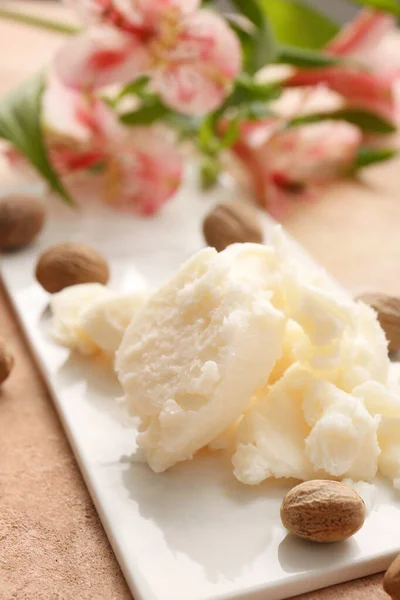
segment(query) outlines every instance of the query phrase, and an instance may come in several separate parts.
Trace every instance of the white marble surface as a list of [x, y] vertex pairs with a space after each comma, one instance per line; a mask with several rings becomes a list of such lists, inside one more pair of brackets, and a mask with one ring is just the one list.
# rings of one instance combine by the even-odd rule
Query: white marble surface
[[50, 388], [58, 411], [100, 516], [129, 585], [136, 600], [274, 600], [383, 570], [400, 548], [400, 499], [396, 493], [380, 482], [375, 503], [362, 530], [352, 539], [342, 544], [327, 546], [315, 546], [288, 536], [280, 523], [279, 508], [285, 485], [281, 483], [267, 483], [253, 489], [236, 482], [227, 460], [217, 454], [202, 453], [192, 462], [180, 465], [164, 474], [155, 476], [146, 465], [132, 462], [129, 457], [135, 448], [134, 425], [122, 406], [114, 401], [121, 391], [111, 369], [103, 361], [73, 357], [64, 349], [56, 346], [48, 336], [48, 297], [33, 279], [34, 262], [41, 250], [56, 241], [77, 240], [88, 242], [102, 251], [110, 260], [113, 274], [112, 286], [128, 289], [145, 284], [157, 285], [174, 271], [179, 264], [203, 245], [200, 227], [202, 215], [218, 197], [229, 195], [229, 190], [220, 190], [215, 196], [203, 197], [193, 185], [188, 184], [160, 216], [149, 220], [139, 220], [116, 214], [103, 207], [93, 212], [89, 204], [77, 214], [63, 207], [58, 207], [39, 242], [26, 251], [2, 258], [2, 273], [11, 298]]

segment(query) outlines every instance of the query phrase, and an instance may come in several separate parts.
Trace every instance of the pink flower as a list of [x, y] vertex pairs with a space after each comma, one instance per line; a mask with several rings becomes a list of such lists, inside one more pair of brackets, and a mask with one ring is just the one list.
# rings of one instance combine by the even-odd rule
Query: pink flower
[[106, 159], [104, 148], [99, 140], [91, 109], [92, 102], [82, 94], [66, 88], [53, 76], [49, 76], [43, 99], [43, 126], [45, 133], [45, 138], [51, 163], [60, 176], [70, 175], [77, 171], [91, 168], [103, 163]]
[[230, 90], [233, 81], [241, 70], [241, 49], [239, 40], [224, 20], [212, 11], [197, 9], [201, 1], [193, 0], [87, 0], [83, 7], [83, 16], [94, 24], [84, 33], [71, 40], [60, 52], [56, 60], [56, 67], [63, 82], [72, 87], [88, 89], [114, 83], [122, 84], [135, 79], [140, 75], [149, 75], [154, 89], [168, 106], [185, 114], [202, 115], [219, 107]]
[[256, 129], [254, 125], [245, 124], [242, 129], [241, 136], [234, 148], [236, 154], [248, 170], [256, 197], [275, 218], [282, 219], [299, 200], [311, 199], [320, 188], [348, 172], [353, 164], [362, 136], [358, 128], [345, 122], [326, 121], [282, 130], [280, 123], [273, 119], [260, 123]]
[[104, 154], [105, 174], [104, 196], [106, 201], [120, 209], [133, 211], [146, 216], [154, 214], [175, 194], [181, 183], [183, 174], [183, 161], [167, 131], [161, 127], [126, 127], [120, 124], [115, 114], [103, 101], [92, 100], [87, 103], [85, 111], [80, 106], [79, 115], [80, 121], [86, 123], [87, 128], [92, 132], [94, 149], [101, 148]]
[[102, 151], [105, 170], [104, 200], [117, 208], [136, 212], [148, 216], [157, 212], [177, 191], [182, 181], [183, 169], [182, 157], [176, 149], [166, 130], [156, 127], [138, 127], [128, 128], [119, 123], [116, 116], [102, 101], [92, 100], [87, 105], [86, 110], [79, 109], [79, 119], [86, 124], [92, 135], [93, 151]]
[[[101, 100], [64, 88], [55, 78], [51, 78], [44, 97], [44, 120], [45, 138], [51, 163], [60, 176], [68, 179], [72, 175], [101, 165], [104, 172], [104, 200], [119, 209], [133, 211], [143, 215], [150, 215], [156, 212], [175, 194], [181, 183], [183, 171], [183, 160], [165, 129], [154, 127], [138, 127], [128, 128], [119, 123], [117, 115]], [[12, 147], [6, 147], [5, 154], [10, 163], [17, 168], [25, 170], [27, 162], [21, 154]]]
[[160, 131], [146, 127], [138, 127], [133, 130], [126, 142], [126, 146], [113, 157], [111, 155], [106, 172], [106, 201], [123, 210], [132, 210], [147, 216], [155, 213], [176, 193], [182, 181], [183, 169], [182, 159], [171, 144], [167, 137], [163, 136]]
[[336, 67], [326, 67], [318, 69], [310, 69], [298, 70], [284, 82], [286, 86], [291, 87], [324, 85], [343, 96], [347, 106], [362, 108], [380, 115], [390, 121], [395, 123], [397, 107], [393, 91], [393, 82], [390, 78], [361, 69], [353, 67], [338, 66]]
[[341, 95], [345, 100], [348, 107], [364, 109], [377, 114], [393, 123], [397, 120], [398, 107], [394, 91], [394, 84], [397, 74], [385, 68], [385, 64], [379, 65], [379, 71], [370, 68], [377, 48], [389, 31], [394, 29], [396, 22], [394, 17], [378, 11], [368, 9], [364, 9], [331, 40], [325, 48], [328, 53], [339, 56], [348, 56], [366, 65], [368, 69], [356, 66], [341, 66], [312, 69], [297, 70], [284, 84], [290, 87], [311, 86], [323, 84]]
[[382, 12], [369, 9], [365, 9], [358, 12], [355, 18], [342, 28], [336, 36], [329, 42], [325, 48], [330, 54], [341, 56], [350, 56], [365, 62], [371, 50], [373, 51], [388, 32], [396, 26], [396, 20], [394, 16]]
[[57, 73], [64, 85], [77, 90], [89, 90], [102, 87], [112, 83], [124, 84], [138, 77], [149, 69], [148, 57], [140, 41], [135, 37], [118, 31], [106, 26], [91, 29], [72, 38], [61, 50], [56, 56], [55, 65]]
[[74, 9], [86, 24], [110, 24], [124, 31], [131, 32], [139, 32], [147, 29], [151, 29], [155, 21], [163, 16], [165, 9], [179, 10], [184, 15], [192, 13], [198, 9], [201, 4], [201, 0], [64, 0], [67, 5]]

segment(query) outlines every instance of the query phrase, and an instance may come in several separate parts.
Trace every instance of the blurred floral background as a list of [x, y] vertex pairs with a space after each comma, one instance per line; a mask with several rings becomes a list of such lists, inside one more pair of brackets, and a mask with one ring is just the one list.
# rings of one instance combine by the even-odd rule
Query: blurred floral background
[[79, 27], [0, 9], [0, 18], [24, 20], [35, 26], [57, 30], [65, 35], [65, 44], [44, 71], [0, 101], [0, 135], [9, 165], [29, 178], [38, 173], [61, 198], [73, 204], [76, 178], [95, 182], [101, 178], [104, 201], [117, 208], [148, 216], [160, 211], [181, 186], [185, 164], [194, 160], [199, 168], [199, 185], [209, 189], [225, 171], [248, 183], [256, 202], [281, 221], [300, 202], [316, 201], [325, 188], [338, 178], [355, 176], [365, 166], [392, 158], [397, 148], [398, 107], [397, 96], [400, 62], [385, 43], [395, 32], [400, 10], [397, 0], [371, 0], [352, 2], [305, 2], [290, 0], [235, 0], [220, 2], [189, 0], [73, 0], [66, 2], [79, 18]]

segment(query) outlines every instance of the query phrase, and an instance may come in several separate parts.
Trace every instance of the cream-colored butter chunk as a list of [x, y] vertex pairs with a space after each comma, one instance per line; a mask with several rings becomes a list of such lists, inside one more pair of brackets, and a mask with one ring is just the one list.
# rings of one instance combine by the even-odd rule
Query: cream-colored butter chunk
[[320, 379], [310, 371], [296, 363], [289, 368], [281, 379], [259, 397], [259, 401], [243, 418], [238, 429], [236, 452], [233, 457], [234, 473], [241, 482], [254, 485], [270, 477], [292, 477], [304, 480], [324, 476], [349, 477], [355, 480], [369, 480], [376, 474], [378, 457], [380, 452], [377, 439], [377, 431], [379, 420], [370, 416], [361, 399], [353, 397], [340, 390], [330, 383]]
[[100, 298], [85, 308], [80, 314], [79, 323], [80, 327], [94, 343], [105, 352], [110, 354], [114, 354], [121, 342], [125, 332], [134, 317], [149, 296], [149, 292], [145, 291], [137, 291], [117, 294]]
[[303, 403], [303, 411], [307, 422], [312, 429], [306, 440], [305, 453], [315, 468], [335, 477], [348, 477], [356, 481], [361, 480], [369, 481], [376, 475], [380, 450], [378, 445], [377, 432], [380, 419], [369, 414], [362, 400], [339, 389], [331, 383], [314, 377], [307, 390]]
[[340, 388], [350, 392], [356, 387], [364, 382], [373, 380], [388, 385], [389, 367], [390, 363], [387, 348], [388, 344], [384, 333], [378, 321], [374, 310], [361, 302], [357, 303], [356, 326], [354, 331], [345, 332], [342, 344], [341, 369], [337, 383]]
[[71, 350], [75, 350], [85, 355], [96, 353], [99, 349], [97, 345], [91, 338], [82, 328], [80, 322], [80, 315], [82, 310], [97, 300], [110, 296], [111, 292], [103, 285], [95, 283], [89, 283], [68, 287], [51, 297], [50, 306], [52, 312], [51, 333], [54, 339], [60, 344], [67, 347]]
[[373, 416], [377, 416], [380, 420], [378, 431], [378, 440], [381, 451], [379, 459], [379, 469], [381, 473], [392, 481], [395, 488], [400, 489], [400, 395], [398, 387], [391, 389], [375, 381], [367, 381], [354, 390], [354, 395], [362, 399], [369, 413]]
[[265, 384], [276, 360], [280, 357], [286, 318], [271, 305], [274, 271], [274, 255], [270, 248], [252, 244], [233, 245], [220, 254], [212, 249], [202, 250], [186, 263], [174, 277], [153, 294], [137, 315], [127, 331], [117, 353], [116, 368], [133, 414], [142, 418], [142, 429], [137, 443], [145, 449], [149, 465], [158, 473], [180, 461], [191, 458], [196, 451], [208, 444], [233, 424], [247, 408], [255, 391]]
[[305, 454], [305, 440], [309, 433], [310, 429], [306, 422], [302, 409], [304, 387], [307, 381], [307, 372], [294, 364], [277, 383], [262, 392], [254, 406], [243, 418], [238, 428], [236, 452], [233, 457], [234, 474], [241, 482], [251, 485], [256, 485], [268, 478], [294, 478], [305, 480], [313, 476], [314, 469]]

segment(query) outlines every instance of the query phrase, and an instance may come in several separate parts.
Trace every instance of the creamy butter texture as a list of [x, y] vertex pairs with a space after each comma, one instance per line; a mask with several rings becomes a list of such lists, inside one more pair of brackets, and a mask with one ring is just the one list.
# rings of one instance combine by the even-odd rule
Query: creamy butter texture
[[51, 297], [50, 306], [52, 312], [51, 333], [55, 340], [60, 344], [86, 355], [94, 354], [98, 351], [98, 347], [82, 328], [80, 321], [80, 315], [83, 309], [98, 300], [107, 297], [112, 293], [103, 285], [95, 283], [90, 283], [68, 287]]
[[185, 263], [173, 277], [156, 291], [117, 295], [98, 285], [74, 286], [53, 297], [53, 333], [58, 341], [83, 353], [101, 351], [116, 356], [115, 367], [131, 412], [141, 423], [138, 441], [152, 470], [161, 472], [181, 461], [191, 459], [203, 446], [231, 453], [234, 475], [245, 484], [256, 485], [268, 478], [295, 478], [301, 480], [332, 477], [349, 481], [366, 489], [378, 472], [391, 480], [396, 488], [400, 489], [400, 389], [389, 378], [389, 361], [385, 336], [372, 309], [350, 297], [320, 269], [299, 256], [277, 227], [269, 245], [236, 244], [219, 253], [210, 248], [202, 250]]
[[107, 353], [114, 354], [121, 343], [124, 334], [130, 323], [135, 315], [148, 298], [149, 294], [147, 291], [137, 291], [108, 295], [102, 297], [91, 303], [80, 312], [79, 321], [80, 327], [91, 340], [102, 350]]
[[137, 443], [145, 448], [149, 464], [156, 471], [163, 471], [177, 462], [191, 458], [197, 450], [208, 444], [227, 429], [247, 408], [251, 397], [257, 390], [266, 384], [273, 365], [281, 353], [286, 317], [271, 303], [272, 295], [271, 250], [260, 245], [245, 244], [232, 246], [220, 254], [211, 249], [205, 249], [189, 260], [173, 278], [152, 295], [131, 324], [117, 353], [116, 368], [133, 414], [142, 417], [142, 429]]
[[84, 355], [94, 354], [101, 352], [113, 356], [120, 344], [125, 331], [135, 315], [148, 296], [148, 291], [139, 291], [123, 293], [116, 293], [101, 284], [89, 284], [71, 286], [52, 296], [50, 304], [52, 315], [51, 333], [57, 342]]

